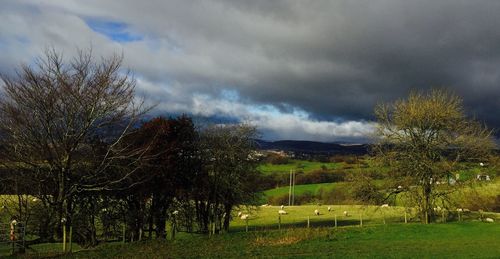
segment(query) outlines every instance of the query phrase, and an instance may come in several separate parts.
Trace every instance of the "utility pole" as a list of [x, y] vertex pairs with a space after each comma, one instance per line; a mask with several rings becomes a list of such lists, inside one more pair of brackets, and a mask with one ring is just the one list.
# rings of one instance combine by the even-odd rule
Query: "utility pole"
[[290, 175], [289, 179], [290, 177], [289, 192], [289, 204], [287, 205], [291, 206], [291, 202], [292, 188], [292, 168], [290, 171], [289, 177]]
[[292, 206], [294, 206], [295, 188], [295, 171], [296, 170], [292, 169]]

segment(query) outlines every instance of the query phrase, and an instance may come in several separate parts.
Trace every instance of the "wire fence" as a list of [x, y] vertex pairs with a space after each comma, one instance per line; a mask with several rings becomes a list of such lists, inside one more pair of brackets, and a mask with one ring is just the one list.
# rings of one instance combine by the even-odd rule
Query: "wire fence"
[[24, 224], [21, 222], [14, 221], [10, 223], [0, 223], [0, 252], [4, 252], [2, 254], [9, 251], [12, 255], [20, 252], [24, 252], [26, 247], [25, 238], [26, 228]]

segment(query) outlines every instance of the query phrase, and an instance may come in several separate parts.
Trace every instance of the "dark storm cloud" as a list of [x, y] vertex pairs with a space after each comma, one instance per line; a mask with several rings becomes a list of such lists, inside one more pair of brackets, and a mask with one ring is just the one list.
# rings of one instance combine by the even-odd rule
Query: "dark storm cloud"
[[[500, 127], [500, 117], [496, 114], [500, 108], [500, 1], [409, 1], [403, 0], [369, 1], [284, 1], [131, 1], [61, 1], [41, 4], [37, 1], [13, 2], [6, 4], [0, 14], [3, 22], [0, 26], [0, 48], [3, 52], [0, 69], [12, 66], [13, 59], [28, 60], [41, 48], [49, 44], [71, 52], [74, 47], [91, 41], [97, 54], [124, 51], [127, 65], [140, 77], [139, 84], [140, 91], [160, 104], [161, 109], [176, 112], [193, 111], [198, 114], [210, 116], [215, 114], [232, 117], [252, 118], [275, 135], [300, 138], [292, 132], [324, 140], [341, 136], [346, 137], [361, 136], [369, 130], [374, 105], [404, 97], [412, 90], [425, 90], [434, 87], [447, 88], [462, 96], [468, 112], [492, 127]], [[100, 31], [88, 26], [89, 21], [99, 21], [103, 24], [120, 24], [120, 35], [134, 35], [134, 41], [113, 40], [113, 30], [107, 27]], [[238, 98], [227, 101], [221, 93], [228, 90], [238, 93]], [[292, 124], [289, 128], [277, 126], [273, 116], [284, 115], [281, 122]], [[31, 44], [21, 47], [15, 43], [15, 39], [25, 39]], [[257, 107], [273, 107], [272, 112]]]

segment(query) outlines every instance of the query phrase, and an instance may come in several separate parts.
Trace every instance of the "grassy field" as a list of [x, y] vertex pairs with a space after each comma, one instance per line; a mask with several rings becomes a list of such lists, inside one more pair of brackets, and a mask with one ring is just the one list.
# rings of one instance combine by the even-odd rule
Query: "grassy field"
[[[409, 224], [404, 224], [404, 208], [400, 207], [381, 208], [377, 206], [345, 205], [307, 205], [284, 207], [288, 214], [281, 216], [281, 229], [278, 228], [278, 206], [244, 208], [234, 211], [235, 215], [239, 211], [250, 214], [249, 232], [245, 232], [245, 221], [235, 217], [229, 232], [210, 238], [206, 235], [178, 233], [175, 240], [159, 241], [155, 240], [123, 244], [119, 242], [102, 244], [95, 248], [84, 250], [75, 245], [73, 254], [59, 257], [66, 258], [204, 258], [273, 257], [338, 258], [342, 257], [353, 258], [450, 258], [454, 257], [465, 258], [497, 258], [500, 253], [500, 214], [490, 213], [486, 216], [496, 219], [495, 223], [484, 223], [477, 220], [477, 213], [472, 213], [462, 222], [435, 223], [428, 225], [417, 223], [412, 213], [408, 213]], [[62, 244], [41, 244], [32, 247], [29, 251], [28, 258], [47, 257], [57, 257]], [[321, 212], [319, 216], [314, 215], [315, 208]], [[306, 228], [308, 217], [310, 221], [310, 228]], [[338, 227], [334, 227], [336, 214]], [[343, 211], [348, 211], [349, 216], [344, 216]], [[327, 211], [328, 206], [332, 207], [332, 212]], [[359, 226], [363, 218], [363, 227]]]
[[399, 224], [364, 227], [320, 228], [296, 228], [279, 231], [239, 232], [230, 233], [210, 238], [200, 235], [183, 235], [174, 241], [150, 241], [125, 245], [113, 244], [102, 245], [96, 249], [78, 252], [66, 258], [214, 258], [260, 258], [265, 257], [280, 258], [406, 258], [497, 258], [500, 254], [500, 225], [477, 222], [437, 224], [426, 225], [416, 224]]
[[[295, 195], [300, 195], [307, 191], [312, 192], [310, 193], [316, 194], [322, 187], [325, 191], [339, 185], [345, 184], [347, 183], [319, 183], [321, 184], [317, 184], [297, 185], [295, 187]], [[275, 196], [287, 194], [289, 193], [289, 188], [289, 186], [282, 187], [271, 189], [264, 191], [264, 195], [267, 196]]]
[[339, 163], [325, 163], [313, 161], [301, 160], [291, 160], [286, 164], [279, 164], [275, 165], [275, 164], [266, 163], [259, 165], [258, 170], [264, 174], [268, 174], [276, 172], [279, 173], [289, 173], [291, 169], [299, 170], [305, 172], [309, 172], [315, 170], [319, 170], [325, 167], [329, 170], [338, 168]]

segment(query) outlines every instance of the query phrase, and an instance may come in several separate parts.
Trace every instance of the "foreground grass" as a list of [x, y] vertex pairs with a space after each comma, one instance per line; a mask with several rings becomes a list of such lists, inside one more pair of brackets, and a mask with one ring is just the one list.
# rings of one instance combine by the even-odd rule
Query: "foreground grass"
[[93, 250], [81, 251], [65, 257], [70, 258], [206, 258], [271, 257], [338, 258], [342, 257], [353, 258], [450, 258], [454, 257], [465, 258], [497, 258], [500, 254], [500, 225], [496, 223], [490, 224], [479, 222], [435, 224], [428, 225], [414, 224], [404, 224], [382, 225], [366, 227], [318, 228], [295, 228], [279, 231], [236, 232], [224, 234], [210, 239], [205, 236], [197, 235], [183, 235], [174, 241], [151, 241], [124, 245], [112, 244], [105, 244]]

